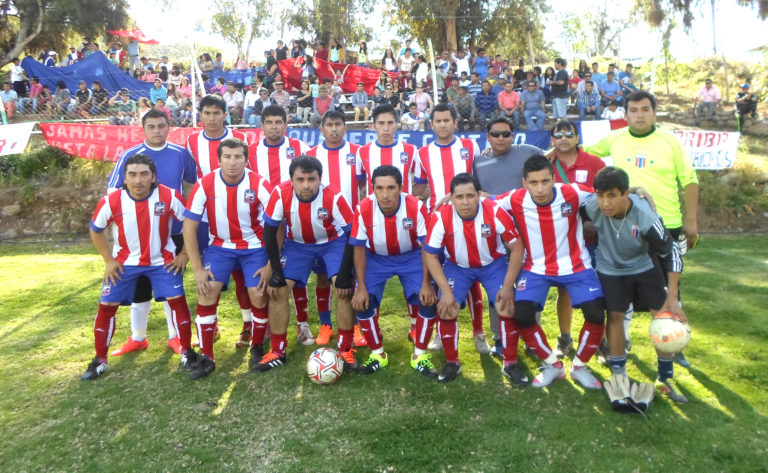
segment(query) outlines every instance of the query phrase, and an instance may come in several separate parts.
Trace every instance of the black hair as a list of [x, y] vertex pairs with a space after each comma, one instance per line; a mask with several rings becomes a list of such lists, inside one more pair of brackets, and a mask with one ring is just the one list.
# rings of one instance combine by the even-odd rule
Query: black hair
[[292, 179], [294, 173], [297, 168], [301, 168], [302, 171], [306, 173], [310, 173], [317, 170], [319, 177], [322, 177], [323, 168], [321, 162], [317, 158], [304, 154], [292, 160], [289, 166], [289, 174]]
[[511, 132], [514, 132], [514, 128], [512, 122], [511, 122], [505, 118], [502, 117], [498, 117], [488, 122], [487, 131], [491, 130], [492, 126], [498, 123], [503, 123], [509, 126]]
[[629, 104], [629, 102], [638, 102], [647, 99], [650, 101], [653, 111], [657, 110], [656, 109], [656, 100], [654, 96], [650, 93], [646, 91], [642, 90], [637, 91], [633, 92], [627, 96], [626, 103]]
[[595, 192], [606, 192], [615, 189], [619, 191], [623, 195], [629, 188], [629, 176], [623, 169], [610, 166], [608, 166], [598, 172], [594, 179], [593, 185]]
[[527, 159], [523, 167], [523, 177], [526, 179], [529, 173], [544, 170], [548, 170], [554, 176], [554, 170], [553, 166], [551, 162], [547, 157], [542, 154], [535, 154]]
[[396, 121], [397, 120], [397, 116], [396, 112], [394, 108], [391, 104], [387, 103], [388, 104], [377, 105], [373, 110], [372, 115], [372, 119], [374, 123], [379, 115], [388, 113], [392, 114]]
[[282, 118], [283, 122], [287, 122], [287, 114], [284, 108], [277, 105], [271, 105], [264, 108], [262, 112], [262, 120], [264, 120], [268, 117], [273, 116], [278, 116]]
[[170, 125], [170, 121], [166, 113], [158, 109], [152, 108], [143, 115], [142, 120], [142, 128], [146, 123], [149, 118], [165, 118], [166, 124]]
[[148, 156], [144, 154], [138, 153], [129, 157], [125, 162], [123, 169], [123, 175], [125, 175], [129, 165], [139, 164], [143, 164], [148, 166], [153, 176], [157, 174], [156, 166], [153, 160]]
[[248, 144], [240, 139], [234, 138], [228, 138], [221, 141], [217, 149], [217, 156], [220, 160], [224, 149], [222, 148], [242, 148], [247, 162], [248, 160]]
[[61, 89], [67, 88], [66, 83], [63, 81], [57, 81], [56, 85], [57, 85], [58, 88], [63, 88]]
[[444, 102], [440, 102], [433, 108], [430, 119], [434, 121], [434, 117], [437, 112], [442, 112], [449, 111], [454, 122], [457, 118], [457, 113], [454, 107], [450, 106]]
[[567, 63], [565, 59], [561, 58], [557, 58], [556, 60], [555, 58], [555, 64], [560, 64], [561, 66], [565, 67]]
[[394, 178], [397, 184], [401, 187], [403, 178], [401, 172], [397, 167], [390, 165], [382, 165], [375, 169], [372, 175], [372, 182], [375, 187], [376, 177], [382, 177], [389, 176]]
[[220, 109], [225, 115], [227, 111], [227, 105], [225, 101], [219, 96], [210, 94], [205, 96], [200, 100], [198, 109], [201, 113], [205, 107], [212, 106]]
[[590, 84], [594, 86], [594, 81], [590, 80], [586, 80], [585, 83], [585, 87], [588, 84]]
[[452, 194], [457, 186], [470, 183], [473, 184], [474, 188], [477, 192], [481, 192], [481, 188], [479, 180], [475, 176], [468, 173], [459, 173], [451, 180], [450, 185], [450, 191]]
[[342, 112], [335, 110], [328, 110], [323, 116], [321, 122], [321, 127], [325, 125], [328, 120], [332, 119], [336, 119], [340, 120], [344, 124], [346, 124], [345, 116]]
[[574, 132], [574, 134], [578, 135], [578, 129], [574, 123], [566, 119], [562, 119], [555, 124], [550, 131], [551, 136], [554, 136], [554, 132], [566, 131], [570, 131]]

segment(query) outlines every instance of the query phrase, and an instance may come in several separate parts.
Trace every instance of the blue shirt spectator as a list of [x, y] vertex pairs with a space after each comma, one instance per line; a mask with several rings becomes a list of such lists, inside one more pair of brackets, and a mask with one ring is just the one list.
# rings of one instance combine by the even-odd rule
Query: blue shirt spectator
[[165, 102], [167, 99], [167, 89], [163, 86], [159, 78], [154, 81], [154, 87], [150, 91], [150, 100], [152, 105], [156, 104], [158, 98], [162, 98]]

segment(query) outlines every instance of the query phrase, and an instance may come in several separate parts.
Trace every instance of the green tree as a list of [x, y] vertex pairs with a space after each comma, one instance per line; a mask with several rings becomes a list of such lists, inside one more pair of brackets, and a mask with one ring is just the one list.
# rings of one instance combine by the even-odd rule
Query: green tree
[[335, 39], [342, 43], [360, 40], [369, 40], [372, 34], [370, 28], [364, 25], [360, 20], [366, 16], [374, 4], [375, 0], [313, 0], [311, 8], [301, 7], [289, 16], [292, 26], [300, 30], [303, 34], [307, 34], [315, 41], [322, 41], [329, 45], [331, 41]]
[[[694, 12], [710, 6], [713, 0], [635, 0], [635, 9], [641, 13], [645, 19], [647, 23], [654, 27], [660, 27], [668, 16], [677, 14], [681, 15], [683, 24], [686, 30], [690, 30], [694, 17]], [[762, 20], [768, 17], [768, 1], [764, 0], [738, 0], [734, 3], [744, 6], [758, 6], [758, 14]]]
[[215, 4], [216, 10], [212, 17], [212, 30], [220, 35], [230, 43], [236, 46], [238, 55], [242, 52], [248, 59], [253, 41], [263, 32], [262, 27], [266, 20], [270, 15], [270, 10], [264, 7], [264, 3], [256, 0], [218, 0]]
[[62, 49], [66, 47], [66, 38], [74, 32], [88, 38], [98, 38], [110, 29], [124, 29], [129, 23], [126, 0], [1, 0], [0, 5], [0, 67], [6, 65], [15, 57], [42, 49]]

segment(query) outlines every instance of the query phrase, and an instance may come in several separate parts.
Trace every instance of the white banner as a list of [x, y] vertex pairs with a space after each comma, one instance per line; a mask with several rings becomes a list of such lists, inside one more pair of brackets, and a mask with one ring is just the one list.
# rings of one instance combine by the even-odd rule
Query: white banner
[[27, 122], [18, 124], [0, 125], [0, 156], [6, 155], [23, 153], [26, 150], [32, 130], [37, 122]]
[[737, 149], [741, 133], [735, 132], [730, 132], [695, 130], [673, 130], [681, 142], [685, 151], [689, 154], [694, 169], [711, 170], [718, 170], [732, 167], [736, 160]]

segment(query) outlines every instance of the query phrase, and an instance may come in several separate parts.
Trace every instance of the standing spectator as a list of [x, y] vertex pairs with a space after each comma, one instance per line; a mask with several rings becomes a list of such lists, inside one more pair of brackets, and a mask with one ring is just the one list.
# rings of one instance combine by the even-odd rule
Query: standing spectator
[[30, 82], [31, 82], [29, 89], [29, 96], [27, 97], [20, 98], [18, 104], [20, 113], [26, 113], [26, 103], [32, 103], [32, 110], [34, 113], [38, 113], [39, 98], [42, 91], [43, 87], [39, 82], [38, 77], [33, 77]]
[[585, 79], [586, 75], [589, 71], [589, 67], [588, 67], [586, 62], [583, 58], [579, 63], [577, 71], [578, 77], [581, 79]]
[[558, 57], [555, 61], [555, 67], [556, 71], [554, 79], [550, 82], [553, 113], [555, 119], [565, 118], [567, 113], [568, 93], [568, 74], [565, 69], [566, 65], [566, 60]]
[[115, 108], [116, 112], [115, 116], [110, 117], [109, 121], [110, 125], [130, 125], [136, 110], [136, 104], [129, 96], [129, 90], [126, 88], [122, 88], [109, 102], [109, 106]]
[[248, 69], [249, 64], [247, 58], [246, 58], [244, 53], [240, 52], [238, 55], [235, 67], [236, 70], [243, 70]]
[[427, 62], [425, 57], [422, 55], [417, 57], [416, 63], [414, 68], [415, 85], [422, 84], [425, 88], [429, 77], [429, 66]]
[[502, 56], [497, 54], [494, 61], [491, 63], [493, 74], [494, 75], [498, 76], [503, 73], [504, 67], [504, 63], [502, 59]]
[[292, 47], [290, 51], [292, 60], [300, 57], [304, 57], [306, 54], [301, 42], [301, 40], [292, 40]]
[[43, 64], [47, 67], [55, 67], [56, 65], [57, 53], [54, 51], [49, 51], [47, 56]]
[[364, 115], [365, 122], [369, 121], [370, 109], [368, 106], [369, 96], [365, 91], [363, 82], [358, 82], [356, 92], [351, 95], [351, 105], [353, 106], [355, 114], [354, 119], [355, 121], [359, 121], [361, 111]]
[[25, 80], [28, 80], [24, 70], [21, 66], [19, 58], [13, 58], [10, 68], [10, 81], [14, 90], [19, 98], [27, 97], [27, 88], [25, 84]]
[[700, 89], [695, 98], [693, 106], [694, 110], [694, 115], [697, 125], [701, 122], [703, 113], [705, 120], [711, 120], [713, 117], [716, 109], [721, 110], [722, 108], [721, 95], [718, 89], [713, 84], [711, 79], [706, 79], [705, 86]]
[[75, 46], [70, 46], [69, 51], [65, 65], [69, 66], [73, 64], [78, 61], [79, 57], [79, 55]]
[[71, 111], [71, 94], [64, 81], [57, 81], [57, 88], [54, 94], [52, 108], [53, 113], [57, 115], [63, 116], [67, 114]]
[[479, 127], [482, 129], [486, 128], [486, 124], [496, 115], [498, 108], [498, 100], [496, 95], [491, 90], [490, 82], [485, 79], [482, 83], [482, 89], [480, 93], [475, 96], [475, 103], [477, 111], [477, 118]]
[[338, 40], [334, 39], [332, 42], [330, 51], [329, 52], [329, 61], [335, 63], [343, 62], [343, 48]]
[[455, 50], [452, 58], [456, 65], [458, 73], [466, 72], [468, 75], [472, 73], [471, 66], [470, 67], [471, 56], [466, 56], [465, 52], [462, 50], [457, 52]]
[[359, 49], [357, 59], [358, 66], [368, 67], [368, 54], [367, 45], [366, 41], [361, 41], [359, 44]]
[[277, 105], [285, 109], [289, 106], [291, 100], [291, 96], [288, 92], [284, 90], [282, 81], [274, 82], [274, 91], [270, 95], [270, 99]]
[[524, 90], [521, 95], [521, 107], [528, 129], [532, 131], [541, 130], [546, 119], [546, 100], [544, 94], [538, 87], [538, 81], [534, 80], [529, 80], [527, 84], [527, 90]]
[[468, 94], [468, 90], [466, 86], [458, 86], [458, 94], [453, 103], [458, 116], [458, 127], [459, 131], [464, 131], [465, 123], [468, 130], [474, 129], [477, 118], [477, 115], [474, 97]]
[[618, 101], [613, 100], [608, 103], [607, 108], [603, 111], [602, 116], [603, 119], [612, 120], [624, 119], [626, 114], [624, 108], [620, 106]]
[[412, 54], [411, 48], [406, 48], [404, 53], [398, 60], [398, 70], [400, 71], [402, 84], [404, 88], [410, 88], [411, 84], [412, 76], [412, 70], [415, 62], [415, 58]]
[[129, 60], [129, 67], [131, 71], [140, 68], [140, 63], [139, 59], [140, 55], [140, 46], [138, 41], [134, 37], [130, 37], [127, 49]]
[[313, 106], [313, 113], [310, 119], [310, 121], [313, 127], [317, 127], [321, 124], [323, 116], [331, 109], [334, 103], [334, 99], [329, 94], [329, 90], [326, 85], [322, 85], [319, 89], [320, 95], [314, 99]]
[[551, 67], [547, 67], [543, 75], [540, 76], [540, 88], [549, 102], [551, 99], [551, 87], [552, 83], [555, 79], [555, 70]]
[[500, 111], [499, 116], [508, 120], [512, 118], [515, 128], [519, 128], [519, 124], [520, 114], [519, 110], [521, 102], [520, 95], [513, 89], [515, 88], [511, 80], [505, 84], [504, 91], [497, 95], [498, 104]]
[[405, 114], [401, 117], [401, 121], [404, 130], [417, 131], [423, 131], [428, 117], [423, 113], [419, 112], [415, 103], [411, 102], [409, 105], [409, 112]]
[[401, 56], [405, 55], [406, 50], [410, 48], [414, 56], [416, 55], [416, 51], [414, 47], [412, 47], [412, 41], [411, 39], [407, 39], [404, 44], [403, 49], [402, 47], [399, 56]]
[[320, 41], [316, 50], [314, 55], [315, 57], [316, 58], [320, 60], [327, 61], [329, 56], [329, 52], [327, 48], [326, 47], [326, 43], [322, 41]]
[[397, 71], [397, 61], [394, 55], [392, 48], [387, 48], [382, 59], [381, 63], [383, 70], [390, 73]]
[[11, 82], [7, 81], [3, 83], [3, 89], [0, 93], [0, 98], [3, 104], [7, 118], [10, 119], [13, 117], [17, 109], [17, 105], [18, 95], [14, 89], [13, 91]]
[[265, 83], [269, 84], [274, 76], [279, 72], [278, 59], [277, 60], [270, 49], [265, 52], [265, 65], [264, 67], [268, 78], [265, 78]]
[[156, 103], [157, 99], [161, 98], [165, 101], [167, 97], [167, 89], [162, 85], [162, 81], [157, 77], [154, 81], [154, 87], [150, 89], [150, 100], [152, 104]]
[[297, 95], [297, 118], [302, 122], [308, 122], [313, 109], [313, 100], [312, 93], [310, 89], [310, 85], [308, 81], [304, 80], [301, 84], [301, 88]]
[[[490, 60], [486, 53], [485, 48], [477, 48], [477, 54], [473, 61], [474, 64], [473, 71], [479, 74], [480, 79], [485, 79], [488, 75], [490, 64]], [[498, 76], [499, 74], [495, 74]]]
[[243, 113], [243, 108], [244, 98], [242, 92], [238, 90], [233, 82], [229, 81], [227, 84], [227, 91], [223, 94], [223, 98], [227, 105], [230, 116], [232, 120], [231, 123], [240, 123]]
[[[610, 71], [606, 74], [607, 78], [599, 87], [599, 91], [602, 98], [601, 100], [601, 104], [606, 105], [612, 101], [621, 102], [623, 98], [620, 86], [614, 79], [615, 73]], [[594, 78], [594, 71], [593, 76]]]
[[107, 113], [109, 106], [109, 92], [101, 86], [101, 82], [97, 80], [92, 82], [92, 105], [89, 112], [92, 116], [97, 115], [104, 115]]
[[75, 94], [76, 106], [75, 104], [74, 114], [87, 118], [89, 117], [88, 111], [90, 110], [92, 103], [92, 91], [87, 88], [86, 82], [81, 80], [78, 85], [78, 89]]
[[601, 117], [600, 110], [601, 105], [600, 102], [600, 96], [598, 91], [594, 89], [594, 82], [588, 79], [584, 80], [585, 85], [584, 89], [581, 93], [577, 93], [577, 101], [579, 109], [579, 114], [580, 120], [584, 121], [587, 115], [592, 115], [596, 118]]
[[288, 47], [284, 45], [283, 41], [282, 40], [278, 40], [277, 42], [277, 46], [275, 50], [275, 59], [278, 61], [282, 60], [286, 60], [288, 57]]

